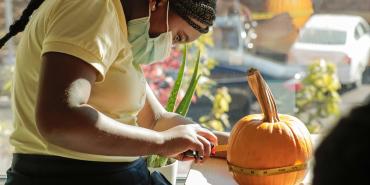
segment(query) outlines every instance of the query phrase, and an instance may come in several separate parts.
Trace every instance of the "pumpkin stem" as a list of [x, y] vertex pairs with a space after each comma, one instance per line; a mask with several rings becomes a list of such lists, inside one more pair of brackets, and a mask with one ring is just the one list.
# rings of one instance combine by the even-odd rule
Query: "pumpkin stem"
[[264, 115], [264, 121], [272, 123], [281, 121], [279, 119], [277, 110], [274, 98], [270, 89], [260, 73], [257, 69], [252, 68], [248, 71], [248, 75], [247, 77], [248, 83], [253, 93], [256, 97], [259, 104], [261, 108], [261, 110]]

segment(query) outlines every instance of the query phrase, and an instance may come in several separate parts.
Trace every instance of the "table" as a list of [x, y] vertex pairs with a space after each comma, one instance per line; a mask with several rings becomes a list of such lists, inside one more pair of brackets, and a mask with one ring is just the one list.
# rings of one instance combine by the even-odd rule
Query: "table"
[[0, 185], [4, 185], [5, 184], [6, 176], [0, 175]]
[[[234, 180], [231, 174], [228, 170], [226, 160], [222, 159], [212, 158], [214, 159], [209, 159], [205, 164], [201, 165], [193, 165], [189, 172], [188, 178], [187, 179], [185, 183], [185, 185], [238, 185]], [[310, 170], [303, 182], [302, 185], [309, 185], [311, 184], [312, 174], [311, 170]]]

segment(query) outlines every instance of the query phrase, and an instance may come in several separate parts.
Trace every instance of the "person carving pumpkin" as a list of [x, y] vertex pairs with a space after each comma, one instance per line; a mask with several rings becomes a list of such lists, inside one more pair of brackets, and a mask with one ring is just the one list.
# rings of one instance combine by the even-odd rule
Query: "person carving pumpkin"
[[19, 19], [10, 27], [9, 32], [0, 41], [0, 48], [12, 37], [18, 33], [24, 31], [18, 47], [12, 93], [13, 98], [12, 102], [15, 128], [10, 140], [15, 149], [12, 165], [8, 172], [6, 185], [31, 185], [81, 184], [98, 185], [107, 184], [111, 185], [126, 184], [159, 184], [151, 179], [142, 156], [155, 154], [174, 157], [181, 160], [191, 160], [182, 155], [186, 150], [195, 150], [207, 159], [211, 150], [211, 143], [217, 144], [219, 138], [214, 133], [176, 114], [167, 112], [158, 102], [147, 85], [139, 65], [149, 64], [168, 57], [173, 44], [191, 42], [209, 30], [215, 19], [216, 0], [161, 0], [61, 0], [55, 1], [31, 0]]

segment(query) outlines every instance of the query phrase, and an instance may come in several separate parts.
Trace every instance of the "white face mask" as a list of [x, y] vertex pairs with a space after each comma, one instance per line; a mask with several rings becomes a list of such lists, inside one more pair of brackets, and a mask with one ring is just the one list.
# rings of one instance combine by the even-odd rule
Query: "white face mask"
[[155, 38], [150, 38], [149, 33], [151, 13], [149, 9], [149, 17], [146, 17], [132, 20], [128, 22], [128, 41], [132, 44], [133, 59], [133, 63], [138, 65], [139, 64], [151, 64], [157, 61], [160, 61], [170, 56], [171, 49], [172, 45], [172, 32], [169, 31], [168, 17], [169, 15], [169, 2], [168, 0], [167, 9], [167, 15], [166, 20], [167, 32], [161, 34]]

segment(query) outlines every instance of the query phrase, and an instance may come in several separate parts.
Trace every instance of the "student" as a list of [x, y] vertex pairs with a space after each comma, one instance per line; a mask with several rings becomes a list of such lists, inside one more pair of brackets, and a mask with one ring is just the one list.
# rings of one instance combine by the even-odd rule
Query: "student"
[[370, 102], [365, 105], [354, 109], [349, 116], [343, 118], [327, 137], [324, 140], [317, 150], [315, 155], [316, 159], [315, 158], [316, 164], [314, 170], [314, 176], [313, 185], [366, 185], [370, 184], [370, 175], [369, 177], [370, 162], [369, 158], [370, 154]]
[[8, 171], [8, 178], [6, 185], [24, 185], [87, 184], [91, 185], [154, 184], [146, 167], [144, 159], [140, 157], [155, 154], [174, 157], [181, 160], [190, 160], [181, 154], [189, 149], [195, 150], [207, 159], [210, 154], [210, 143], [217, 144], [218, 140], [215, 134], [174, 113], [166, 112], [156, 99], [147, 84], [140, 68], [140, 64], [149, 64], [169, 56], [172, 44], [191, 42], [207, 31], [215, 19], [215, 0], [173, 0], [169, 1], [149, 0], [31, 0], [20, 19], [11, 26], [9, 33], [0, 40], [0, 48], [13, 36], [24, 30], [17, 52], [12, 99], [15, 129], [11, 136], [11, 142], [15, 149], [12, 166]]

